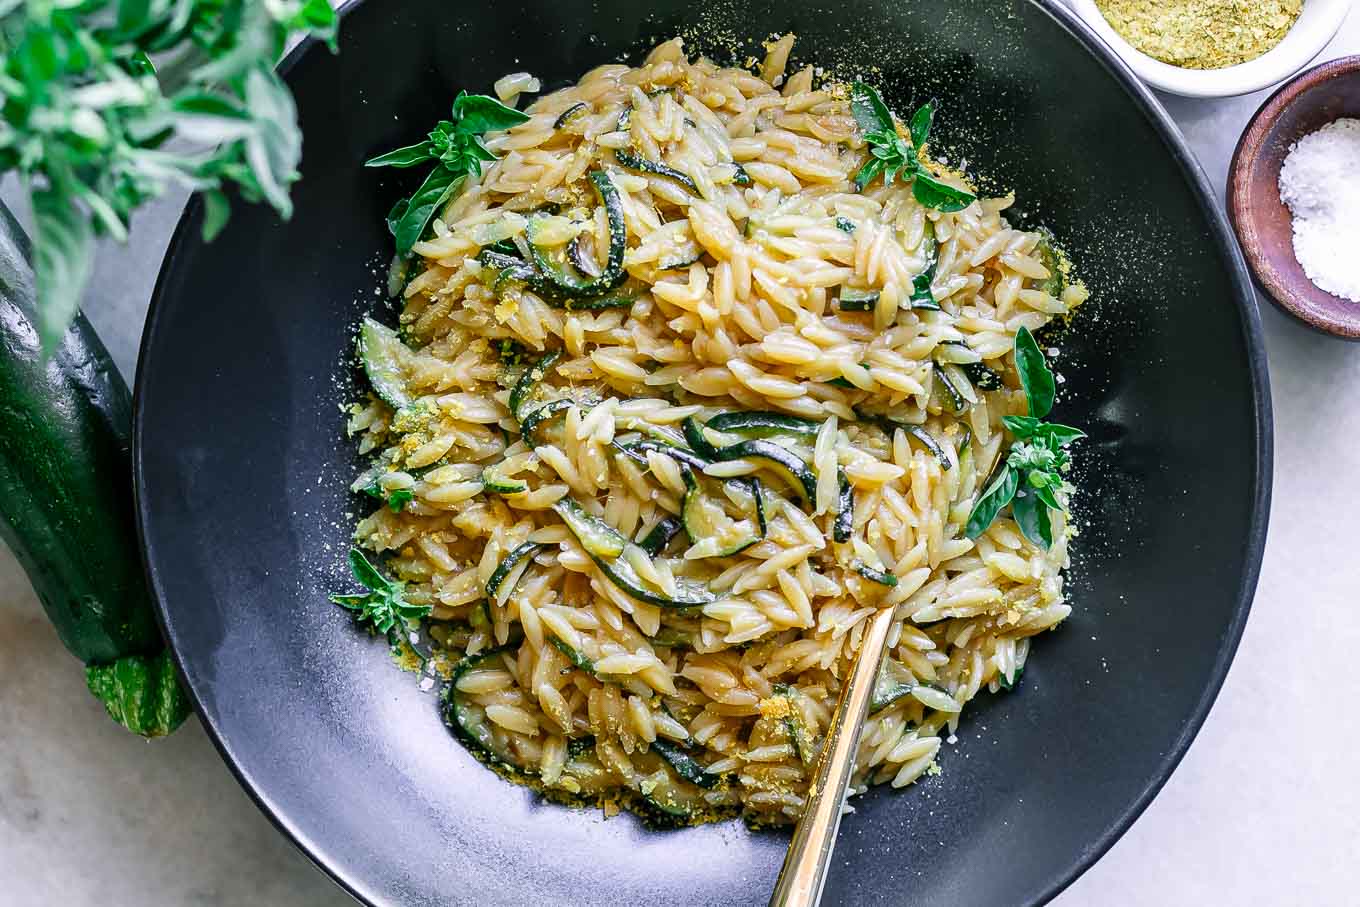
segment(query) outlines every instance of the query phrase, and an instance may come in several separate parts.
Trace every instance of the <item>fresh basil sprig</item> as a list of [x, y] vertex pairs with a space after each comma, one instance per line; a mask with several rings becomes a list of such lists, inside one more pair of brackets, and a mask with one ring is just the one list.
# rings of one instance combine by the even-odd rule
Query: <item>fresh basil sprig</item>
[[965, 535], [973, 540], [983, 534], [1003, 508], [1010, 504], [1013, 517], [1027, 540], [1047, 550], [1053, 543], [1050, 510], [1065, 511], [1065, 498], [1070, 490], [1064, 477], [1070, 466], [1069, 444], [1087, 436], [1078, 429], [1044, 420], [1054, 406], [1055, 378], [1030, 330], [1022, 327], [1017, 334], [1015, 352], [1017, 367], [1029, 407], [1029, 416], [1004, 416], [1002, 422], [1015, 439], [996, 476], [975, 503], [965, 527]]
[[329, 601], [354, 612], [356, 621], [362, 624], [366, 622], [386, 637], [391, 647], [398, 648], [402, 641], [401, 634], [407, 620], [416, 620], [429, 616], [432, 606], [409, 604], [404, 598], [405, 582], [388, 580], [366, 557], [358, 548], [350, 548], [348, 560], [351, 571], [360, 584], [370, 591], [365, 594], [331, 594]]
[[531, 117], [490, 97], [460, 92], [452, 106], [452, 119], [440, 121], [424, 141], [377, 156], [365, 162], [366, 167], [412, 167], [432, 160], [438, 163], [412, 196], [398, 201], [387, 215], [387, 223], [395, 239], [397, 256], [405, 257], [420, 238], [434, 213], [452, 197], [468, 174], [479, 174], [483, 162], [494, 161], [497, 157], [483, 144], [482, 137], [486, 132], [504, 130], [528, 121]]
[[909, 124], [910, 143], [899, 134], [895, 119], [877, 91], [864, 83], [857, 82], [852, 85], [852, 114], [863, 131], [871, 156], [855, 177], [856, 186], [861, 191], [877, 177], [882, 176], [886, 185], [896, 178], [912, 182], [913, 195], [922, 205], [948, 213], [964, 209], [976, 199], [974, 195], [944, 183], [933, 176], [921, 161], [919, 151], [927, 143], [935, 112], [935, 101], [927, 102], [915, 111]]
[[126, 240], [132, 211], [177, 184], [201, 192], [205, 207], [202, 234], [210, 240], [229, 216], [226, 188], [233, 185], [248, 202], [267, 201], [286, 219], [292, 211], [287, 189], [296, 178], [302, 148], [293, 99], [273, 68], [289, 39], [301, 33], [319, 36], [335, 48], [337, 16], [325, 0], [0, 0], [0, 172], [17, 171], [34, 210], [33, 257], [39, 304], [37, 322], [45, 350], [54, 350], [76, 310], [90, 275], [96, 237]]

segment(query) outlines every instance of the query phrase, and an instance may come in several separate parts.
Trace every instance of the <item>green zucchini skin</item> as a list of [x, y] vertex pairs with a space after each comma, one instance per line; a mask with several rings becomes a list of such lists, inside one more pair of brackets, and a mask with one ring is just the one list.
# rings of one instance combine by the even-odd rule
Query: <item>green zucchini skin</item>
[[27, 238], [9, 211], [0, 205], [0, 402], [0, 536], [17, 556], [65, 646], [85, 664], [107, 664], [129, 655], [154, 655], [163, 648], [145, 582], [133, 513], [130, 456], [131, 402], [129, 391], [101, 341], [83, 315], [76, 316], [57, 350], [45, 359], [35, 327], [35, 292]]

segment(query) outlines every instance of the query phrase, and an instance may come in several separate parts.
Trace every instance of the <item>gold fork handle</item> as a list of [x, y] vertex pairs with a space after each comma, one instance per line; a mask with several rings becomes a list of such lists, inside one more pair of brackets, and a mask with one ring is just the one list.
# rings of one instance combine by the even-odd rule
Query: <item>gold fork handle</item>
[[847, 789], [854, 766], [859, 738], [894, 618], [894, 608], [886, 608], [875, 616], [861, 642], [860, 652], [844, 685], [829, 726], [809, 791], [804, 815], [797, 825], [769, 903], [771, 907], [814, 907], [819, 903], [839, 826]]

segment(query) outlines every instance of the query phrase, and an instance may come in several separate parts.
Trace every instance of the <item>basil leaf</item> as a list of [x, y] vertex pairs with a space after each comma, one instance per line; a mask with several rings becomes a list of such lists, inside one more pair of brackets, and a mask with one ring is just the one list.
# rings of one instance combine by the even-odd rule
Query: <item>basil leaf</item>
[[394, 490], [388, 497], [387, 504], [390, 510], [395, 513], [401, 513], [406, 504], [413, 500], [414, 495], [411, 491], [404, 489]]
[[285, 220], [291, 216], [292, 206], [286, 187], [297, 178], [297, 165], [301, 157], [301, 133], [295, 128], [296, 110], [291, 94], [273, 70], [265, 66], [257, 66], [245, 76], [245, 105], [256, 119], [258, 127], [245, 141], [245, 157], [263, 195]]
[[224, 193], [219, 190], [210, 190], [203, 193], [202, 198], [204, 206], [204, 213], [201, 231], [205, 242], [212, 241], [226, 224], [230, 214], [229, 203]]
[[531, 120], [530, 116], [522, 112], [506, 106], [497, 100], [483, 95], [469, 95], [463, 90], [455, 100], [452, 111], [460, 131], [479, 134], [487, 132], [507, 129]]
[[462, 182], [465, 174], [457, 174], [445, 167], [439, 165], [429, 174], [424, 182], [407, 202], [394, 226], [391, 219], [396, 212], [396, 207], [389, 215], [389, 223], [395, 238], [397, 256], [406, 256], [420, 238], [436, 210], [444, 204]]
[[857, 190], [861, 191], [881, 173], [883, 172], [884, 164], [882, 160], [875, 157], [870, 159], [862, 168], [854, 179]]
[[1021, 381], [1028, 400], [1030, 416], [1042, 419], [1052, 411], [1055, 394], [1055, 379], [1029, 328], [1021, 327], [1017, 333], [1015, 344], [1015, 358]]
[[417, 144], [400, 148], [372, 158], [364, 162], [364, 167], [383, 167], [388, 166], [402, 168], [413, 166], [433, 158], [432, 149], [430, 142], [422, 142]]
[[1032, 416], [1005, 416], [1002, 420], [1003, 424], [1013, 434], [1016, 439], [1021, 441], [1030, 439], [1037, 433], [1044, 424], [1040, 419]]
[[855, 82], [852, 86], [851, 98], [853, 115], [861, 130], [867, 133], [886, 131], [895, 133], [896, 127], [891, 113], [876, 90], [865, 83]]
[[936, 105], [935, 101], [931, 100], [916, 110], [911, 119], [910, 130], [912, 141], [916, 149], [922, 149], [927, 143], [930, 130], [932, 126]]
[[1051, 444], [1061, 447], [1065, 447], [1073, 442], [1088, 437], [1085, 433], [1076, 428], [1055, 423], [1041, 423], [1039, 429], [1034, 435], [1043, 437]]
[[1034, 489], [1024, 483], [1018, 490], [1012, 503], [1012, 514], [1021, 531], [1030, 542], [1046, 550], [1052, 546], [1052, 531], [1048, 508], [1040, 500]]
[[64, 180], [32, 194], [34, 225], [33, 261], [37, 298], [41, 303], [37, 321], [43, 349], [50, 355], [60, 345], [67, 326], [79, 307], [79, 300], [89, 278], [93, 253], [93, 233], [89, 223], [75, 206], [66, 200], [73, 194]]
[[1004, 463], [997, 477], [978, 499], [971, 512], [965, 527], [965, 536], [970, 539], [975, 539], [982, 535], [991, 524], [999, 512], [1015, 498], [1019, 486], [1020, 474]]
[[337, 36], [338, 28], [338, 16], [328, 0], [305, 0], [302, 7], [288, 24], [290, 28], [306, 30], [324, 41], [332, 53], [338, 52]]
[[1041, 503], [1051, 510], [1061, 510], [1062, 508], [1060, 504], [1057, 500], [1053, 490], [1055, 484], [1045, 484], [1034, 488], [1034, 493]]
[[359, 548], [350, 548], [348, 555], [348, 561], [351, 571], [358, 582], [365, 587], [374, 592], [389, 592], [394, 588], [394, 584], [385, 578], [371, 563]]
[[975, 201], [975, 196], [965, 191], [943, 183], [921, 170], [916, 176], [913, 186], [913, 194], [916, 200], [923, 205], [947, 213], [956, 212], [964, 209]]

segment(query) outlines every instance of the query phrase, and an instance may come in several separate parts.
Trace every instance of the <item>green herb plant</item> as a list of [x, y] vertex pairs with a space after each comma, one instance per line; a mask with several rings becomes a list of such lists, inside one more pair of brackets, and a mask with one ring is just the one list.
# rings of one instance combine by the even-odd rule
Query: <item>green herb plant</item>
[[855, 177], [856, 186], [861, 191], [881, 175], [886, 185], [897, 179], [912, 182], [913, 197], [922, 205], [948, 213], [964, 209], [976, 199], [974, 195], [944, 183], [929, 172], [921, 157], [921, 151], [927, 144], [935, 113], [935, 101], [928, 102], [916, 110], [911, 118], [908, 131], [909, 141], [901, 135], [892, 113], [874, 88], [856, 81], [851, 88], [852, 113], [864, 134], [871, 156]]
[[387, 215], [388, 226], [395, 239], [397, 257], [408, 257], [413, 245], [420, 239], [432, 217], [456, 193], [468, 174], [479, 174], [483, 162], [496, 160], [496, 156], [484, 144], [482, 137], [487, 132], [504, 130], [528, 121], [529, 116], [490, 97], [460, 92], [452, 106], [452, 119], [439, 121], [424, 141], [377, 156], [365, 162], [365, 166], [407, 168], [435, 160], [436, 165], [413, 195], [398, 201]]
[[396, 651], [401, 649], [406, 621], [423, 619], [433, 610], [427, 605], [412, 605], [404, 599], [405, 583], [398, 580], [389, 580], [376, 568], [358, 548], [351, 548], [348, 554], [349, 565], [354, 578], [369, 591], [363, 594], [333, 594], [329, 596], [330, 601], [355, 613], [355, 620], [362, 625], [366, 623], [373, 629], [386, 637], [390, 646]]
[[1014, 519], [1027, 539], [1046, 550], [1053, 543], [1051, 511], [1066, 511], [1066, 501], [1072, 489], [1064, 477], [1070, 467], [1069, 444], [1087, 436], [1078, 429], [1044, 420], [1053, 408], [1055, 396], [1055, 378], [1029, 329], [1021, 328], [1017, 335], [1015, 347], [1016, 364], [1028, 402], [1029, 414], [1025, 416], [1005, 416], [1002, 421], [1014, 438], [1007, 457], [994, 478], [974, 505], [965, 528], [965, 535], [972, 540], [983, 534], [1003, 508], [1009, 505]]
[[232, 186], [248, 202], [266, 201], [286, 219], [291, 213], [288, 187], [298, 176], [301, 142], [293, 99], [274, 69], [290, 37], [315, 34], [335, 49], [337, 18], [327, 0], [0, 0], [0, 173], [16, 171], [28, 194], [34, 214], [33, 259], [39, 304], [38, 329], [47, 352], [55, 348], [76, 311], [90, 275], [96, 237], [126, 240], [132, 211], [178, 184], [203, 193], [203, 235], [211, 240], [229, 217], [226, 189]]

